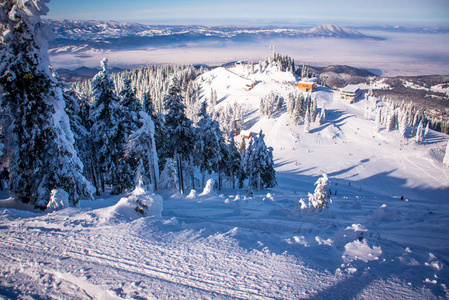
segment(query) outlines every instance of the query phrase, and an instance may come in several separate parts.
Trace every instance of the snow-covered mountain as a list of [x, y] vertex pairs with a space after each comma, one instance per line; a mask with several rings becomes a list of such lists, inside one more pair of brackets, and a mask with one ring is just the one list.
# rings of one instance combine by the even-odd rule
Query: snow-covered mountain
[[365, 35], [353, 29], [347, 28], [343, 28], [335, 25], [329, 24], [325, 24], [308, 30], [307, 33], [310, 37], [321, 37], [344, 38], [349, 38], [353, 39], [360, 38], [368, 38]]
[[[13, 299], [29, 294], [32, 298], [73, 299], [161, 299], [205, 299], [443, 299], [449, 296], [448, 238], [449, 202], [449, 170], [442, 162], [448, 136], [431, 130], [423, 142], [415, 143], [410, 129], [403, 138], [397, 130], [376, 129], [373, 105], [388, 108], [381, 99], [360, 97], [355, 104], [344, 104], [336, 91], [321, 86], [314, 92], [320, 112], [327, 111], [324, 124], [312, 122], [308, 133], [304, 132], [304, 123], [293, 123], [287, 112], [287, 102], [271, 119], [260, 114], [260, 99], [273, 91], [287, 99], [289, 93], [297, 91], [294, 74], [279, 71], [276, 66], [268, 66], [263, 70], [240, 65], [229, 68], [216, 68], [199, 76], [194, 82], [200, 87], [199, 100], [208, 101], [211, 89], [216, 90], [218, 99], [215, 109], [236, 104], [244, 107], [244, 129], [256, 133], [263, 129], [266, 145], [273, 147], [278, 186], [250, 194], [244, 189], [232, 189], [228, 182], [222, 191], [201, 190], [184, 195], [158, 190], [159, 195], [137, 188], [133, 193], [112, 197], [104, 192], [98, 201], [83, 200], [78, 208], [67, 208], [48, 213], [30, 211], [8, 199], [0, 200], [0, 296]], [[332, 204], [322, 212], [305, 209], [302, 204], [315, 189], [314, 183], [324, 171], [329, 176]], [[253, 82], [257, 83], [251, 90], [246, 86]]]
[[136, 48], [152, 45], [170, 45], [191, 42], [228, 40], [232, 41], [247, 42], [258, 39], [269, 38], [333, 38], [356, 39], [380, 39], [364, 35], [356, 30], [344, 28], [334, 25], [323, 25], [309, 29], [294, 27], [276, 27], [270, 26], [250, 27], [228, 26], [181, 26], [147, 25], [109, 21], [75, 21], [65, 20], [61, 21], [47, 20], [55, 34], [55, 40], [50, 43], [50, 53], [73, 52], [80, 52], [89, 49], [113, 49]]

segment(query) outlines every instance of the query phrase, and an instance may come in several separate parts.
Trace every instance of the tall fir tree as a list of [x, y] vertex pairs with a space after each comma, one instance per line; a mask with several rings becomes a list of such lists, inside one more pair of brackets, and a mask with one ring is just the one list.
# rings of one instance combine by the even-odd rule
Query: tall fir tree
[[92, 157], [93, 157], [94, 150], [90, 134], [90, 129], [91, 123], [89, 120], [89, 116], [90, 104], [88, 103], [88, 99], [71, 89], [66, 89], [63, 94], [66, 105], [65, 110], [70, 120], [70, 125], [74, 135], [75, 143], [74, 145], [79, 157], [84, 165], [84, 170], [83, 174], [93, 183], [97, 191], [99, 191], [96, 175], [94, 171], [93, 161]]
[[307, 111], [305, 116], [304, 119], [304, 129], [303, 127], [304, 133], [309, 133], [310, 127], [309, 111]]
[[160, 177], [159, 188], [163, 189], [167, 189], [173, 191], [175, 191], [179, 189], [179, 185], [178, 178], [174, 164], [173, 159], [171, 158], [167, 158], [162, 172], [161, 173]]
[[161, 113], [157, 113], [154, 106], [153, 101], [149, 92], [144, 93], [143, 105], [143, 109], [151, 118], [154, 124], [154, 137], [158, 156], [159, 168], [160, 173], [164, 169], [166, 160], [169, 156], [167, 152], [167, 148], [168, 140], [167, 142], [168, 133], [165, 124], [163, 115]]
[[444, 157], [443, 160], [443, 165], [447, 167], [449, 167], [449, 141], [448, 139], [447, 144]]
[[277, 185], [272, 152], [272, 148], [267, 147], [264, 141], [264, 135], [261, 129], [259, 134], [252, 139], [249, 146], [246, 154], [245, 163], [246, 173], [248, 176], [248, 186], [250, 190], [265, 188], [268, 187], [273, 187]]
[[210, 173], [214, 171], [218, 171], [219, 163], [222, 158], [220, 153], [222, 141], [221, 140], [222, 133], [216, 120], [211, 120], [207, 112], [207, 102], [204, 101], [198, 114], [200, 118], [197, 124], [195, 153], [197, 164], [200, 168], [202, 175], [202, 187], [205, 187], [205, 176], [206, 172]]
[[236, 176], [237, 176], [240, 169], [241, 159], [241, 157], [236, 145], [233, 132], [231, 132], [229, 139], [229, 141], [226, 147], [227, 149], [227, 154], [224, 161], [225, 165], [225, 171], [226, 175], [230, 177], [232, 181], [232, 188], [235, 189], [235, 182]]
[[150, 116], [146, 112], [142, 111], [140, 112], [141, 120], [140, 118], [141, 127], [132, 134], [129, 139], [126, 152], [128, 158], [131, 158], [137, 162], [138, 168], [135, 170], [139, 170], [140, 174], [135, 175], [148, 178], [153, 187], [153, 191], [158, 189], [159, 173], [158, 160], [154, 135], [154, 124]]
[[194, 135], [192, 123], [185, 115], [185, 107], [182, 101], [183, 98], [181, 94], [180, 84], [177, 78], [173, 77], [168, 93], [164, 100], [167, 113], [165, 117], [165, 123], [168, 135], [167, 138], [168, 139], [167, 152], [169, 156], [174, 158], [176, 162], [180, 194], [184, 194], [184, 175], [183, 164], [191, 160], [191, 154], [194, 144]]
[[[121, 135], [125, 146], [125, 148], [132, 133], [136, 132], [142, 125], [141, 118], [142, 106], [138, 100], [131, 85], [131, 80], [126, 77], [123, 81], [123, 88], [120, 92], [120, 105], [122, 113], [122, 119], [119, 121], [122, 129]], [[136, 181], [136, 175], [139, 167], [140, 155], [137, 157], [132, 156], [137, 152], [131, 152], [128, 156], [122, 155], [122, 156], [117, 163], [117, 168], [118, 180], [120, 181], [120, 185], [115, 185], [116, 189], [112, 192], [116, 194], [123, 192], [123, 190], [133, 188], [137, 182]]]
[[9, 0], [0, 2], [1, 41], [0, 46], [0, 75], [2, 134], [6, 141], [4, 152], [8, 153], [8, 167], [10, 174], [10, 193], [13, 198], [21, 202], [33, 204], [35, 208], [46, 209], [53, 190], [61, 189], [68, 193], [70, 205], [76, 205], [82, 196], [92, 198], [93, 187], [82, 174], [83, 166], [74, 147], [74, 139], [69, 119], [64, 109], [63, 93], [60, 85], [50, 70], [48, 54], [47, 40], [51, 35], [51, 30], [40, 20], [48, 11], [45, 0]]
[[115, 92], [115, 87], [109, 75], [108, 61], [105, 57], [101, 63], [103, 70], [98, 73], [94, 78], [92, 84], [92, 93], [94, 98], [89, 117], [92, 123], [91, 131], [91, 137], [96, 150], [95, 161], [96, 171], [100, 179], [102, 190], [105, 191], [105, 184], [111, 185], [111, 193], [117, 194], [129, 187], [128, 175], [124, 180], [120, 176], [129, 174], [130, 170], [124, 170], [127, 172], [122, 174], [123, 170], [120, 161], [123, 157], [127, 139], [124, 134], [125, 130], [122, 122], [124, 115], [123, 111], [119, 103], [119, 99]]

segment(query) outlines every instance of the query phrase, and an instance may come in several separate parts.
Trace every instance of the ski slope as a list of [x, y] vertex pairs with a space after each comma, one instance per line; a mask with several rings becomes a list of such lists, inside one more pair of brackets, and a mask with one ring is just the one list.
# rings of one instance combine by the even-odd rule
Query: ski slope
[[[3, 193], [0, 203], [0, 295], [6, 299], [284, 299], [445, 299], [449, 297], [449, 169], [443, 167], [441, 151], [447, 142], [447, 136], [431, 131], [423, 145], [400, 137], [398, 132], [375, 131], [374, 117], [364, 117], [367, 100], [362, 100], [352, 105], [341, 102], [333, 91], [320, 87], [316, 93], [319, 108], [325, 103], [327, 119], [324, 125], [311, 124], [310, 133], [304, 133], [302, 124], [292, 124], [286, 112], [277, 114], [273, 119], [261, 118], [258, 111], [260, 98], [274, 90], [285, 96], [296, 87], [288, 83], [296, 79], [291, 75], [272, 68], [250, 75], [241, 65], [230, 69], [216, 68], [197, 79], [205, 101], [212, 88], [217, 90], [219, 107], [238, 102], [245, 106], [245, 129], [255, 132], [264, 131], [266, 144], [274, 149], [278, 186], [248, 196], [245, 189], [236, 190], [226, 187], [221, 191], [199, 191], [188, 196], [158, 190], [158, 195], [141, 189], [114, 198], [105, 193], [96, 201], [80, 201], [80, 207], [40, 213], [14, 203]], [[300, 210], [299, 199], [307, 199], [307, 193], [313, 192], [315, 180], [325, 171], [331, 180], [332, 202], [329, 208], [320, 213]], [[259, 83], [249, 92], [246, 85], [254, 80]], [[143, 207], [144, 217], [135, 207]]]

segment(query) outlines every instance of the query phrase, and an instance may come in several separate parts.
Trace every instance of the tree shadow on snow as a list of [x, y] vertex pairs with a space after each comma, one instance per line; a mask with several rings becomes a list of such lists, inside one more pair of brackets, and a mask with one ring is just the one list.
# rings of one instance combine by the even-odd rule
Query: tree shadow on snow
[[249, 116], [254, 115], [258, 110], [259, 109], [254, 109], [254, 110], [246, 112], [244, 116], [243, 115], [243, 120], [247, 120], [244, 123], [244, 128], [250, 128], [260, 120], [260, 117], [258, 116], [256, 116], [250, 119]]
[[319, 132], [323, 130], [329, 126], [332, 125], [340, 129], [340, 126], [344, 125], [346, 122], [344, 121], [355, 116], [353, 115], [349, 115], [345, 112], [340, 110], [329, 109], [328, 111], [326, 108], [326, 119], [325, 123], [316, 128], [311, 129], [309, 132], [313, 134], [314, 133]]

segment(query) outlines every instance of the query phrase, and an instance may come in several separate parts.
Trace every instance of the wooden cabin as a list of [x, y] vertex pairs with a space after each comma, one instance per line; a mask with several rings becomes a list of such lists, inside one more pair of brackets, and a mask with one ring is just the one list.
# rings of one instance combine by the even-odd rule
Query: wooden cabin
[[300, 81], [297, 85], [300, 90], [306, 92], [311, 92], [315, 91], [317, 87], [316, 82]]
[[358, 85], [348, 85], [345, 87], [340, 89], [339, 91], [340, 95], [340, 99], [344, 100], [347, 104], [351, 104], [355, 102], [362, 92], [359, 87]]

